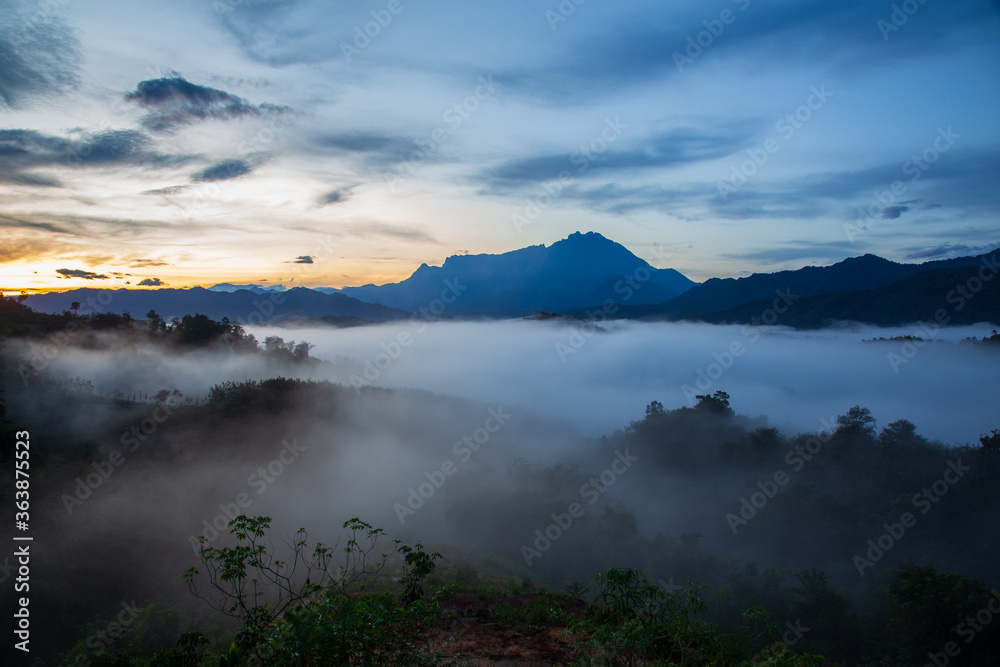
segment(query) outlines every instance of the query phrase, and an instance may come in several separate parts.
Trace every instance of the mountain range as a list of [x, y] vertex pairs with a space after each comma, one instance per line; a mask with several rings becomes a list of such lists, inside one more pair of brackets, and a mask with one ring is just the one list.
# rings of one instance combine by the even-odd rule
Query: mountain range
[[[768, 309], [780, 292], [794, 297], [791, 308], [780, 319], [780, 324], [800, 328], [817, 328], [843, 321], [853, 321], [882, 326], [894, 326], [936, 319], [937, 310], [945, 309], [950, 324], [1000, 323], [1000, 280], [991, 280], [999, 271], [1000, 249], [984, 255], [926, 262], [921, 264], [899, 264], [871, 254], [847, 259], [827, 267], [805, 267], [799, 270], [753, 275], [742, 278], [710, 279], [668, 302], [646, 306], [624, 306], [619, 315], [626, 318], [646, 319], [693, 320], [721, 323], [750, 323]], [[980, 286], [968, 299], [958, 290], [970, 282], [972, 287]]]
[[[285, 288], [277, 286], [219, 284], [210, 288], [105, 291], [88, 288], [29, 296], [28, 305], [42, 312], [59, 312], [80, 301], [85, 313], [99, 295], [108, 293], [112, 299], [101, 308], [142, 317], [151, 308], [167, 319], [195, 312], [245, 323], [315, 320], [336, 321], [396, 321], [425, 309], [445, 317], [517, 317], [548, 312], [581, 317], [612, 300], [617, 317], [650, 320], [699, 320], [711, 322], [751, 323], [765, 312], [779, 294], [791, 295], [790, 305], [778, 324], [802, 328], [826, 326], [842, 320], [889, 326], [933, 320], [944, 311], [950, 324], [1000, 323], [1000, 280], [995, 280], [1000, 250], [978, 256], [903, 265], [872, 255], [850, 258], [830, 266], [757, 274], [741, 278], [713, 278], [698, 285], [673, 269], [657, 269], [602, 234], [576, 233], [549, 246], [538, 245], [500, 254], [458, 255], [447, 258], [441, 267], [422, 264], [410, 277], [397, 283], [339, 288]], [[965, 297], [958, 293], [960, 287], [971, 291]]]
[[339, 293], [329, 294], [306, 288], [295, 288], [284, 291], [253, 291], [246, 289], [231, 291], [215, 291], [199, 287], [187, 289], [126, 290], [103, 290], [84, 288], [58, 293], [49, 293], [31, 296], [27, 300], [28, 305], [38, 311], [54, 313], [70, 309], [73, 302], [81, 303], [81, 312], [130, 312], [135, 318], [144, 318], [148, 310], [154, 310], [166, 320], [188, 314], [201, 313], [217, 320], [227, 317], [232, 321], [247, 324], [278, 321], [290, 318], [320, 318], [326, 316], [350, 317], [371, 321], [394, 321], [408, 318], [410, 313], [376, 304], [366, 303]]

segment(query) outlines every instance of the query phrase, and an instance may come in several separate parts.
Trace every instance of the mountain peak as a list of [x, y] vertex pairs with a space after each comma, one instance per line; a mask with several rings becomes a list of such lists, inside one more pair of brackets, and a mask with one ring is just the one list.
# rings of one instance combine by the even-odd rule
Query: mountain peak
[[[447, 258], [441, 267], [422, 266], [404, 281], [379, 287], [343, 288], [343, 293], [374, 303], [414, 311], [439, 296], [446, 279], [465, 286], [461, 295], [449, 309], [455, 312], [495, 313], [500, 312], [529, 312], [541, 310], [565, 310], [599, 304], [608, 299], [620, 299], [624, 293], [629, 293], [629, 299], [638, 302], [653, 300], [663, 301], [687, 290], [694, 283], [672, 270], [657, 270], [623, 246], [594, 231], [584, 233], [578, 231], [548, 246], [540, 244], [498, 254], [454, 255]], [[638, 270], [649, 271], [649, 287], [639, 292], [635, 290], [626, 291], [618, 284], [624, 277], [635, 275]]]
[[591, 231], [585, 233], [577, 231], [565, 238], [552, 244], [551, 248], [558, 245], [568, 245], [576, 247], [620, 246], [621, 245], [605, 237], [599, 233]]

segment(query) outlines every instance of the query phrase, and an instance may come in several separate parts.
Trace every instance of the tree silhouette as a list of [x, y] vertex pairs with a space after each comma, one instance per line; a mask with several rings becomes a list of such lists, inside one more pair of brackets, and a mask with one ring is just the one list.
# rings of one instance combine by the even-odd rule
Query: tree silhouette
[[695, 409], [702, 410], [717, 414], [722, 414], [731, 416], [735, 413], [730, 406], [730, 396], [727, 392], [719, 390], [712, 395], [695, 395], [699, 402], [695, 405]]
[[146, 316], [150, 330], [156, 332], [165, 330], [166, 324], [162, 317], [154, 309], [150, 309], [146, 314]]
[[849, 409], [845, 415], [838, 416], [836, 420], [838, 426], [837, 433], [843, 432], [868, 435], [873, 437], [876, 426], [876, 420], [869, 409], [855, 405]]

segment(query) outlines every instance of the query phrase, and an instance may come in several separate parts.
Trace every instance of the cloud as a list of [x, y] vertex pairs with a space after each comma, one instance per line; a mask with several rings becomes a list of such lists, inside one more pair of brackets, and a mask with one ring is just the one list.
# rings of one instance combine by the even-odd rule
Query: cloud
[[820, 243], [802, 240], [798, 240], [785, 245], [737, 253], [723, 253], [723, 257], [762, 263], [766, 265], [783, 264], [795, 262], [802, 262], [801, 266], [808, 266], [807, 262], [814, 262], [818, 265], [825, 266], [842, 261], [846, 257], [856, 256], [861, 254], [855, 246], [849, 241], [829, 241]]
[[288, 261], [284, 263], [307, 264], [314, 264], [312, 256], [300, 256], [294, 260]]
[[79, 67], [82, 61], [79, 40], [58, 14], [36, 3], [15, 1], [4, 3], [2, 11], [4, 18], [0, 33], [0, 109], [25, 108], [31, 103], [68, 91], [77, 85]]
[[56, 273], [60, 275], [58, 277], [63, 279], [78, 278], [88, 280], [105, 280], [109, 279], [109, 276], [92, 272], [76, 269], [57, 269]]
[[[6, 234], [0, 246], [0, 262], [12, 262], [18, 260], [25, 260], [31, 262], [36, 262], [43, 258], [47, 258], [57, 254], [62, 257], [62, 252], [69, 249], [64, 244], [54, 242], [47, 234], [30, 232], [17, 235], [11, 234]], [[0, 227], [4, 226], [0, 219]], [[37, 275], [37, 271], [33, 272]]]
[[[573, 176], [580, 172], [580, 164], [586, 159], [586, 176], [611, 172], [616, 173], [641, 169], [658, 169], [689, 165], [730, 155], [749, 144], [754, 135], [748, 128], [717, 127], [710, 130], [687, 128], [676, 128], [639, 141], [633, 141], [620, 148], [611, 148], [602, 153], [589, 156], [577, 149], [561, 153], [552, 153], [510, 160], [488, 171], [485, 176], [491, 186], [501, 188], [528, 183], [535, 185], [543, 181], [557, 178], [562, 171], [569, 171]], [[628, 132], [627, 126], [623, 125], [619, 132]]]
[[143, 286], [155, 287], [167, 285], [158, 278], [146, 278], [139, 282], [138, 285]]
[[130, 268], [143, 268], [165, 266], [169, 266], [169, 263], [161, 260], [145, 259], [134, 259], [129, 264]]
[[141, 81], [135, 90], [125, 95], [125, 101], [133, 102], [149, 110], [141, 123], [153, 132], [171, 132], [182, 126], [213, 120], [227, 120], [283, 114], [292, 110], [288, 107], [266, 103], [254, 105], [244, 99], [222, 90], [190, 83], [179, 75]]
[[348, 132], [317, 137], [312, 143], [313, 146], [332, 149], [339, 153], [354, 154], [377, 166], [384, 166], [405, 161], [417, 150], [423, 156], [423, 152], [413, 139], [400, 136], [367, 132]]
[[38, 173], [32, 170], [47, 167], [70, 168], [103, 167], [121, 165], [140, 165], [146, 168], [172, 168], [191, 160], [193, 156], [161, 154], [151, 150], [152, 140], [143, 132], [125, 129], [106, 130], [67, 137], [59, 137], [28, 129], [0, 129], [0, 181], [24, 185], [55, 187], [61, 184], [54, 176]]
[[950, 242], [946, 242], [937, 246], [906, 255], [904, 259], [936, 259], [949, 257], [975, 256], [987, 253], [998, 246], [996, 244], [992, 244], [973, 246], [962, 244], [953, 244]]
[[[905, 155], [898, 161], [887, 161], [862, 168], [809, 174], [776, 183], [765, 180], [751, 180], [746, 186], [722, 200], [717, 193], [703, 199], [714, 214], [733, 219], [815, 218], [830, 216], [856, 220], [860, 210], [894, 220], [909, 211], [939, 209], [943, 200], [952, 209], [959, 209], [965, 212], [980, 211], [993, 215], [1000, 204], [1000, 189], [996, 188], [995, 175], [1000, 169], [1000, 147], [986, 146], [966, 149], [954, 148], [944, 153], [926, 170], [913, 177], [914, 163]], [[903, 185], [902, 196], [923, 195], [909, 200], [885, 202], [894, 183]]]
[[193, 182], [210, 182], [238, 178], [250, 174], [255, 167], [248, 162], [240, 159], [227, 159], [193, 174], [191, 178]]
[[433, 236], [425, 231], [414, 226], [393, 224], [374, 221], [368, 221], [345, 225], [351, 236], [365, 237], [370, 236], [383, 236], [404, 239], [404, 240], [434, 243], [438, 242]]
[[187, 185], [176, 185], [174, 186], [169, 186], [161, 188], [144, 191], [140, 194], [153, 195], [170, 196], [179, 194], [191, 187]]
[[348, 194], [342, 190], [334, 190], [322, 195], [319, 199], [319, 203], [322, 205], [329, 205], [343, 202], [348, 198]]
[[[495, 77], [507, 91], [556, 105], [590, 105], [594, 97], [657, 81], [711, 75], [720, 64], [738, 67], [750, 62], [795, 63], [800, 66], [858, 70], [893, 64], [900, 60], [933, 57], [995, 40], [995, 23], [980, 6], [981, 0], [962, 0], [921, 9], [921, 16], [884, 41], [876, 23], [891, 14], [890, 6], [861, 0], [834, 3], [818, 0], [766, 4], [741, 0], [727, 6], [735, 17], [716, 37], [708, 33], [706, 22], [718, 21], [721, 9], [698, 3], [663, 3], [659, 5], [623, 5], [612, 29], [600, 24], [560, 43], [560, 58], [532, 59], [529, 65], [510, 66]], [[708, 34], [707, 46], [696, 44], [700, 33]], [[836, 49], [816, 49], [816, 44], [839, 45]]]
[[883, 208], [881, 212], [881, 219], [896, 219], [900, 218], [902, 214], [911, 210], [910, 205], [894, 205]]
[[35, 230], [42, 230], [48, 232], [70, 234], [73, 232], [65, 226], [61, 226], [53, 222], [39, 219], [29, 219], [41, 217], [32, 215], [16, 217], [0, 213], [0, 228], [26, 229]]
[[[14, 173], [9, 175], [8, 180], [12, 183], [37, 187], [60, 187], [61, 183], [57, 178], [48, 175], [36, 173], [29, 173]], [[0, 174], [1, 179], [3, 174]]]
[[132, 130], [110, 130], [91, 135], [82, 146], [79, 153], [80, 160], [85, 163], [94, 165], [135, 161], [146, 155], [145, 150], [151, 142], [145, 134]]
[[[79, 247], [92, 251], [96, 248], [103, 250], [113, 247], [108, 245], [122, 239], [134, 240], [137, 236], [149, 231], [161, 231], [167, 228], [176, 232], [192, 233], [198, 229], [197, 223], [160, 219], [141, 219], [119, 218], [40, 211], [41, 212], [22, 212], [15, 215], [0, 213], [0, 228], [9, 228], [20, 234], [42, 231], [66, 236], [60, 243], [76, 243], [72, 239], [85, 239], [87, 244]], [[72, 258], [88, 264], [95, 265], [109, 263], [116, 258], [112, 255], [99, 256], [91, 255]], [[64, 261], [70, 259], [63, 256]]]

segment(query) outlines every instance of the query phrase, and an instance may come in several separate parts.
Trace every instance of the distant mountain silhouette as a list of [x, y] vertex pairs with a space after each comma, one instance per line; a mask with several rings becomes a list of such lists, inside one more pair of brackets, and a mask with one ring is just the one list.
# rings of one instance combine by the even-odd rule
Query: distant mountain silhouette
[[[685, 292], [696, 284], [673, 269], [656, 269], [619, 244], [593, 232], [583, 234], [578, 232], [548, 247], [540, 245], [495, 255], [488, 254], [450, 256], [441, 267], [422, 265], [407, 279], [398, 283], [342, 288], [341, 293], [369, 302], [411, 311], [426, 307], [454, 284], [462, 290], [447, 308], [447, 313], [510, 314], [599, 306], [607, 298], [619, 303], [646, 304], [662, 302]], [[635, 288], [629, 284], [629, 280], [641, 287]]]
[[[326, 294], [305, 288], [294, 288], [283, 292], [263, 293], [241, 290], [231, 292], [210, 290], [198, 287], [189, 289], [131, 290], [121, 289], [107, 291], [111, 298], [98, 312], [116, 312], [129, 311], [134, 318], [143, 319], [148, 310], [154, 309], [166, 320], [188, 314], [201, 313], [218, 320], [227, 317], [234, 322], [258, 323], [296, 317], [322, 318], [328, 316], [351, 317], [374, 321], [393, 321], [409, 317], [408, 313], [375, 304], [366, 303], [342, 294]], [[104, 290], [84, 288], [60, 293], [50, 293], [31, 296], [26, 303], [40, 312], [54, 313], [69, 309], [73, 301], [81, 302], [81, 312], [96, 312], [88, 307], [89, 303], [102, 304], [98, 299]]]
[[[779, 316], [777, 324], [801, 329], [822, 328], [838, 322], [851, 321], [880, 326], [891, 327], [923, 322], [946, 326], [969, 325], [984, 322], [1000, 324], [1000, 274], [987, 281], [979, 280], [979, 265], [932, 269], [890, 284], [872, 289], [847, 292], [830, 292], [796, 299], [787, 311]], [[702, 316], [703, 321], [717, 323], [750, 323], [773, 305], [773, 297]], [[975, 294], [969, 289], [970, 281], [973, 286], [983, 285]], [[992, 258], [1000, 263], [1000, 250]], [[957, 287], [964, 286], [967, 299]]]
[[[631, 318], [694, 319], [712, 322], [748, 322], [768, 308], [780, 291], [800, 297], [782, 318], [779, 324], [810, 328], [847, 320], [887, 326], [932, 319], [938, 309], [952, 310], [956, 304], [947, 303], [948, 293], [977, 274], [978, 269], [1000, 259], [1000, 249], [986, 255], [928, 262], [921, 264], [900, 264], [872, 255], [850, 258], [828, 267], [806, 267], [798, 270], [754, 275], [738, 279], [710, 279], [676, 298], [661, 304], [623, 308], [620, 315]], [[990, 273], [997, 279], [985, 281], [980, 294], [952, 314], [953, 325], [1000, 320], [1000, 275]]]
[[[219, 284], [209, 289], [108, 290], [113, 299], [102, 308], [117, 313], [127, 311], [140, 320], [150, 308], [166, 319], [196, 313], [243, 322], [294, 320], [299, 327], [311, 319], [341, 326], [365, 322], [402, 320], [424, 308], [444, 318], [483, 316], [492, 318], [529, 316], [543, 311], [581, 317], [610, 299], [617, 306], [613, 316], [636, 319], [693, 320], [748, 323], [768, 309], [779, 292], [797, 297], [777, 323], [807, 329], [847, 320], [886, 326], [931, 320], [941, 308], [949, 314], [951, 324], [1000, 323], [1000, 274], [991, 273], [975, 297], [959, 308], [949, 294], [1000, 259], [1000, 249], [984, 255], [914, 264], [899, 264], [870, 254], [845, 260], [834, 265], [724, 279], [714, 278], [697, 285], [673, 269], [656, 269], [620, 245], [594, 232], [574, 234], [549, 246], [538, 245], [500, 254], [450, 256], [440, 268], [423, 264], [408, 278], [398, 283], [342, 288], [294, 288], [283, 292], [281, 286]], [[84, 313], [102, 290], [88, 288], [30, 296], [27, 304], [42, 312], [61, 312], [78, 300]], [[433, 306], [440, 299], [437, 313]]]
[[220, 292], [233, 292], [241, 290], [246, 290], [258, 293], [282, 292], [288, 289], [281, 285], [265, 285], [255, 284], [237, 285], [229, 283], [220, 283], [207, 288], [209, 291]]

